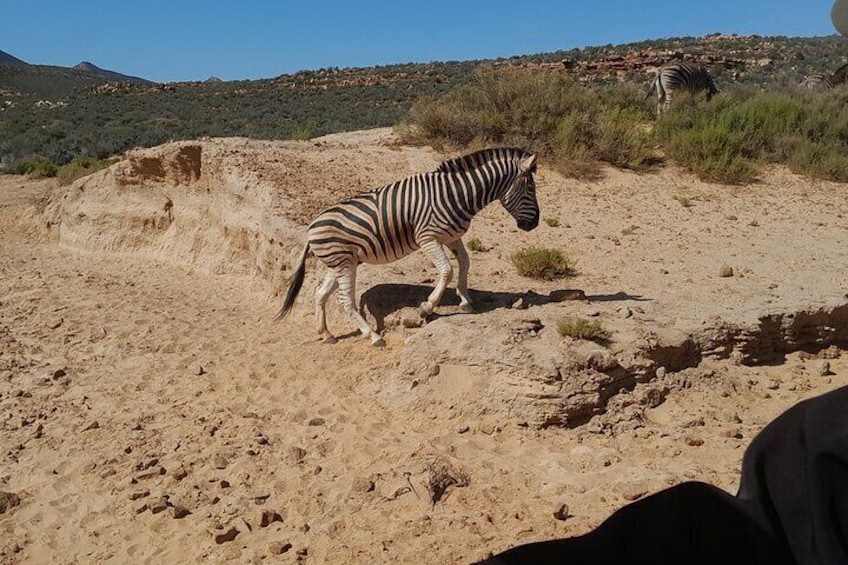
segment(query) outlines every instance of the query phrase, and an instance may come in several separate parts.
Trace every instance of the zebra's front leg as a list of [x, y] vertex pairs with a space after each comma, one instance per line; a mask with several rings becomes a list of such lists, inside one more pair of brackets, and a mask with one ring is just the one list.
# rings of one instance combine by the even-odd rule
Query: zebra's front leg
[[385, 342], [378, 332], [369, 326], [367, 322], [360, 314], [356, 306], [355, 290], [357, 265], [345, 268], [343, 272], [338, 276], [339, 292], [339, 298], [342, 306], [345, 311], [359, 326], [361, 333], [371, 339], [372, 345], [379, 347], [385, 346]]
[[426, 302], [421, 303], [420, 308], [421, 315], [425, 318], [432, 314], [440, 302], [446, 289], [452, 278], [453, 272], [450, 262], [441, 244], [435, 240], [429, 240], [421, 244], [421, 248], [433, 263], [439, 272], [439, 279], [435, 288], [429, 296]]
[[337, 340], [328, 330], [326, 322], [326, 304], [332, 292], [336, 290], [338, 286], [338, 281], [334, 273], [328, 272], [322, 283], [316, 286], [315, 293], [315, 312], [318, 328], [318, 332], [324, 342], [329, 344], [336, 343]]
[[460, 297], [460, 309], [464, 312], [471, 313], [474, 309], [473, 304], [468, 291], [467, 283], [470, 260], [466, 249], [462, 240], [458, 239], [447, 244], [449, 248], [456, 258], [459, 269], [457, 283], [457, 292]]

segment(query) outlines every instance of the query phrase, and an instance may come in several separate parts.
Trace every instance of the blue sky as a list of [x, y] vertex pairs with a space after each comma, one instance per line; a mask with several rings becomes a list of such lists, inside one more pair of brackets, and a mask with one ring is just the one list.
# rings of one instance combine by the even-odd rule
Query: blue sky
[[673, 0], [616, 0], [584, 2], [542, 0], [535, 2], [492, 0], [470, 2], [435, 0], [413, 2], [297, 1], [147, 0], [132, 2], [96, 0], [75, 1], [3, 0], [0, 12], [0, 49], [30, 63], [72, 66], [85, 59], [104, 68], [157, 81], [204, 80], [212, 75], [225, 80], [267, 78], [306, 69], [369, 66], [396, 63], [491, 58], [684, 35], [702, 35], [715, 32], [768, 35], [819, 36], [835, 33], [829, 16], [833, 0], [711, 0], [704, 2]]

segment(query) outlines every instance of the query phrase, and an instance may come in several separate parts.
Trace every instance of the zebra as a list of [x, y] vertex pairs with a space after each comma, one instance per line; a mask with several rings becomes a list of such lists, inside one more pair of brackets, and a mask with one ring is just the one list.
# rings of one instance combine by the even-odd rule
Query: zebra
[[656, 75], [649, 89], [649, 93], [656, 90], [658, 98], [657, 112], [658, 116], [670, 107], [673, 93], [680, 91], [686, 91], [693, 94], [706, 90], [706, 98], [708, 102], [718, 91], [708, 69], [705, 66], [683, 62], [666, 65], [656, 70]]
[[843, 84], [848, 83], [848, 64], [844, 64], [833, 73], [817, 73], [812, 75], [806, 76], [802, 82], [798, 84], [798, 88], [805, 90], [814, 90], [834, 88]]
[[473, 308], [467, 285], [469, 257], [461, 238], [466, 233], [475, 214], [497, 199], [512, 216], [521, 230], [529, 231], [537, 227], [540, 215], [535, 186], [536, 155], [522, 149], [510, 148], [486, 149], [444, 161], [432, 172], [417, 174], [344, 200], [320, 213], [308, 228], [307, 239], [277, 318], [282, 320], [290, 311], [304, 281], [306, 259], [311, 252], [330, 269], [315, 291], [315, 310], [318, 332], [326, 344], [338, 341], [327, 328], [325, 306], [330, 295], [338, 288], [341, 306], [376, 347], [386, 345], [381, 336], [371, 328], [356, 308], [355, 289], [357, 268], [360, 263], [385, 264], [399, 259], [421, 248], [440, 273], [438, 282], [426, 301], [420, 304], [420, 314], [425, 318], [434, 312], [453, 276], [453, 270], [443, 247], [447, 247], [456, 258], [459, 268], [457, 287], [462, 311], [471, 312]]

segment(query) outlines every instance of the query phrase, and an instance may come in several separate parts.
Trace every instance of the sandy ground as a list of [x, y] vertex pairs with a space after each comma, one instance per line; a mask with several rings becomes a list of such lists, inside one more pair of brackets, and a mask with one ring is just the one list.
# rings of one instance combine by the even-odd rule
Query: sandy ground
[[[60, 190], [50, 182], [0, 176], [0, 490], [18, 494], [21, 503], [0, 514], [0, 563], [166, 562], [467, 563], [519, 543], [586, 532], [627, 502], [685, 480], [703, 480], [734, 491], [745, 445], [770, 420], [797, 401], [848, 384], [848, 358], [832, 347], [817, 355], [792, 353], [779, 363], [751, 367], [708, 358], [696, 367], [666, 377], [671, 389], [663, 404], [646, 410], [643, 426], [614, 434], [592, 433], [591, 427], [535, 429], [513, 419], [464, 411], [463, 369], [445, 365], [439, 379], [440, 403], [420, 410], [402, 409], [371, 392], [403, 363], [405, 333], [390, 333], [387, 349], [373, 349], [362, 338], [344, 339], [332, 348], [315, 342], [308, 298], [288, 324], [269, 322], [279, 304], [265, 279], [252, 273], [225, 273], [144, 253], [92, 251], [57, 243], [38, 228], [45, 199]], [[572, 210], [573, 202], [559, 196], [554, 211], [564, 225], [539, 236], [568, 238], [581, 258], [582, 287], [659, 295], [657, 288], [683, 286], [685, 290], [646, 308], [655, 319], [674, 311], [676, 324], [696, 324], [708, 299], [677, 300], [697, 288], [683, 284], [698, 276], [699, 265], [714, 276], [722, 260], [755, 243], [765, 229], [778, 239], [793, 218], [825, 249], [845, 240], [844, 197], [831, 186], [789, 179], [793, 195], [779, 208], [662, 173], [663, 198], [633, 189], [633, 177], [614, 172], [605, 181], [580, 188], [598, 204], [594, 210]], [[787, 245], [740, 265], [752, 295], [783, 292], [781, 270], [795, 262], [811, 281], [827, 277], [831, 295], [844, 288], [844, 264], [802, 246]], [[508, 268], [504, 257], [516, 243], [509, 227], [484, 220], [474, 233], [495, 250], [473, 256], [472, 288], [495, 284], [503, 291], [552, 288], [496, 274]], [[650, 248], [660, 233], [701, 217], [698, 229], [722, 244], [708, 261], [685, 232], [666, 250]], [[731, 282], [716, 280], [716, 303], [737, 302], [743, 312], [753, 298], [722, 291]], [[459, 479], [434, 505], [429, 485], [440, 472]], [[383, 277], [421, 279], [419, 259], [413, 259]], [[663, 265], [645, 261], [630, 237], [663, 256]], [[803, 293], [803, 282], [785, 290], [790, 309]], [[779, 178], [751, 189], [759, 195], [782, 184]], [[364, 275], [364, 288], [382, 277], [379, 268]], [[637, 212], [653, 200], [661, 204], [643, 217]], [[565, 521], [553, 516], [564, 504], [568, 509]], [[331, 321], [337, 328], [346, 324], [337, 311]], [[614, 255], [623, 245], [631, 263]], [[824, 361], [830, 364], [830, 375], [819, 374]]]

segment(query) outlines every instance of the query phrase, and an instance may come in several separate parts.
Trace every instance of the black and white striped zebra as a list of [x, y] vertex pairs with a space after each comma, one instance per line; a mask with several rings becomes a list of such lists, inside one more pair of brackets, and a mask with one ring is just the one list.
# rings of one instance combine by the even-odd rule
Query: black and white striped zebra
[[308, 228], [308, 238], [277, 319], [283, 318], [291, 309], [303, 283], [306, 257], [313, 252], [330, 270], [315, 291], [315, 310], [319, 333], [326, 343], [337, 341], [327, 328], [325, 306], [330, 294], [338, 288], [341, 306], [358, 324], [362, 333], [370, 338], [374, 345], [385, 345], [381, 337], [357, 311], [355, 296], [356, 273], [359, 263], [384, 264], [397, 260], [421, 248], [439, 271], [438, 284], [420, 308], [423, 317], [431, 314], [440, 301], [453, 275], [452, 267], [443, 247], [447, 247], [457, 259], [459, 269], [457, 287], [463, 311], [473, 310], [467, 286], [469, 257], [461, 238], [466, 232], [474, 215], [496, 199], [516, 220], [518, 228], [527, 231], [534, 229], [540, 220], [534, 179], [536, 156], [524, 150], [513, 148], [497, 148], [480, 151], [442, 162], [435, 171], [415, 175], [345, 200], [321, 212]]
[[658, 69], [654, 80], [651, 84], [649, 92], [656, 90], [658, 100], [657, 111], [658, 115], [669, 108], [674, 93], [684, 91], [694, 95], [702, 91], [706, 91], [706, 99], [710, 100], [718, 91], [708, 69], [701, 65], [690, 63], [682, 62], [666, 65]]
[[848, 83], [848, 64], [845, 64], [832, 73], [818, 73], [805, 77], [803, 81], [797, 86], [803, 90], [818, 90], [834, 88], [841, 85]]

